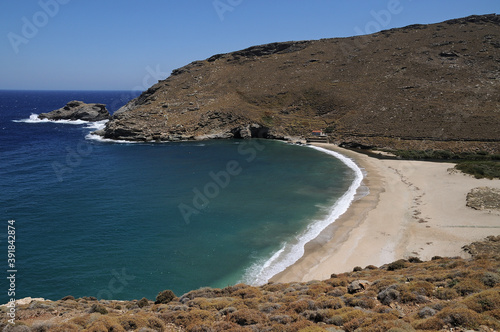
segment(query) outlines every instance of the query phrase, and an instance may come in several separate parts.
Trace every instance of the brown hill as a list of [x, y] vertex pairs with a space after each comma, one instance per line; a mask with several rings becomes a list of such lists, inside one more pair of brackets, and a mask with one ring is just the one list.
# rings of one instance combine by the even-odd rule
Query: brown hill
[[492, 14], [451, 20], [440, 24], [416, 25], [384, 31], [366, 36], [268, 44], [226, 54], [219, 54], [173, 71], [171, 76], [155, 85], [118, 111], [101, 134], [108, 138], [131, 140], [167, 140], [240, 137], [256, 137], [281, 138], [289, 136], [308, 136], [312, 130], [322, 129], [328, 132], [335, 143], [404, 149], [445, 149], [455, 151], [479, 151], [500, 153], [500, 15]]

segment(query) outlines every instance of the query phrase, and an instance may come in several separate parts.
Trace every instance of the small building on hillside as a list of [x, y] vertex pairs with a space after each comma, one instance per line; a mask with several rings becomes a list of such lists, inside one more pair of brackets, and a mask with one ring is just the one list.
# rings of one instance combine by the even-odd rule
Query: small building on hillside
[[312, 131], [311, 135], [313, 136], [320, 137], [324, 137], [327, 135], [325, 134], [324, 134], [322, 130], [316, 130]]

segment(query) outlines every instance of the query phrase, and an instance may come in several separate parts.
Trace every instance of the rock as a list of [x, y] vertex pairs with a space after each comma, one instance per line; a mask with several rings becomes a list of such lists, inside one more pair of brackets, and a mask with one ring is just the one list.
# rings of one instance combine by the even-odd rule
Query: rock
[[348, 285], [348, 292], [349, 294], [353, 294], [364, 291], [366, 289], [371, 285], [371, 282], [370, 282], [366, 280], [357, 280]]
[[60, 120], [81, 120], [95, 122], [93, 121], [109, 120], [111, 116], [104, 104], [97, 104], [95, 103], [89, 104], [79, 101], [71, 101], [62, 108], [53, 111], [48, 113], [43, 113], [39, 115], [39, 119]]
[[466, 205], [471, 208], [478, 210], [500, 210], [500, 189], [487, 187], [479, 187], [471, 190], [467, 195], [467, 201]]

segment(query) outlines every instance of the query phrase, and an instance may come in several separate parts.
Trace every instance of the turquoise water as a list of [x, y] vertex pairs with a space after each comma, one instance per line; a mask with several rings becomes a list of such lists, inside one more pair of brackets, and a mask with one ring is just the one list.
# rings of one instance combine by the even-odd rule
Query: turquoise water
[[[16, 222], [17, 298], [29, 296], [57, 299], [67, 295], [120, 299], [154, 298], [163, 289], [172, 289], [177, 295], [205, 286], [222, 287], [239, 282], [262, 282], [270, 275], [261, 268], [288, 243], [286, 261], [299, 254], [294, 245], [311, 223], [327, 219], [334, 204], [351, 186], [356, 174], [337, 158], [311, 148], [264, 140], [241, 140], [148, 144], [119, 144], [89, 139], [90, 125], [20, 121], [36, 114], [58, 108], [73, 99], [111, 104], [119, 98], [120, 92], [97, 93], [83, 92], [62, 92], [48, 94], [44, 92], [1, 92], [1, 145], [2, 163], [0, 167], [2, 224], [13, 218]], [[6, 252], [6, 238], [2, 237], [2, 251]]]

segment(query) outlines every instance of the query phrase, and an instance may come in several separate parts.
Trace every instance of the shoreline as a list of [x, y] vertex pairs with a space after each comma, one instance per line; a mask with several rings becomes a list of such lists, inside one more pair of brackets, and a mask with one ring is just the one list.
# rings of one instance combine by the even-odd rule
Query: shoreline
[[269, 281], [285, 283], [328, 279], [332, 273], [342, 273], [352, 271], [354, 267], [359, 266], [363, 268], [369, 265], [381, 266], [399, 259], [414, 256], [424, 260], [429, 260], [434, 256], [454, 256], [469, 257], [461, 248], [465, 245], [483, 239], [488, 236], [500, 234], [500, 212], [479, 211], [466, 207], [466, 195], [473, 188], [485, 186], [500, 188], [500, 180], [479, 179], [457, 172], [448, 171], [454, 164], [442, 162], [379, 159], [330, 144], [324, 143], [314, 143], [313, 145], [337, 152], [352, 159], [364, 171], [365, 175], [356, 195], [365, 187], [369, 187], [369, 193], [353, 201], [346, 212], [322, 231], [317, 237], [305, 245], [304, 254], [299, 260], [281, 272], [273, 276]]

